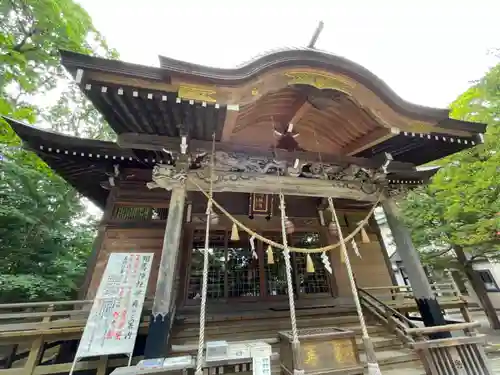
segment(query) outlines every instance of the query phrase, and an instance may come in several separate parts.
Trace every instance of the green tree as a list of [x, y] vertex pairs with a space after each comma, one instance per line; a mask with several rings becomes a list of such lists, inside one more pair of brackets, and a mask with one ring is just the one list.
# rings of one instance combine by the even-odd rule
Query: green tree
[[[80, 197], [74, 189], [70, 186], [33, 153], [21, 149], [20, 140], [0, 116], [0, 255], [2, 259], [0, 266], [0, 302], [70, 298], [74, 297], [89, 255], [94, 234], [95, 220], [88, 215]], [[96, 138], [110, 138], [112, 133], [97, 112], [68, 78], [60, 63], [59, 50], [63, 49], [106, 57], [116, 57], [116, 52], [110, 49], [94, 26], [88, 13], [73, 0], [0, 0], [0, 114], [9, 116], [32, 123], [41, 121], [53, 126], [54, 130], [78, 136]], [[54, 103], [46, 102], [47, 97], [60, 98]]]
[[472, 268], [472, 262], [477, 259], [500, 259], [500, 238], [498, 233], [500, 226], [500, 102], [500, 63], [493, 68], [480, 80], [459, 97], [451, 106], [451, 116], [458, 119], [485, 123], [489, 125], [483, 143], [471, 149], [450, 156], [437, 163], [442, 167], [428, 186], [409, 193], [402, 207], [408, 225], [411, 229], [416, 245], [422, 248], [422, 257], [425, 262], [430, 263], [435, 267], [453, 266], [465, 272], [487, 312], [493, 327], [500, 328], [500, 323], [492, 306], [482, 282]]
[[[62, 299], [74, 296], [91, 247], [95, 221], [86, 212], [77, 194], [65, 181], [50, 171], [42, 168], [31, 168], [17, 159], [11, 160], [6, 156], [0, 165], [0, 174], [2, 178], [0, 182], [0, 250], [2, 261], [0, 265], [0, 302]], [[27, 153], [27, 151], [19, 151], [14, 155], [18, 158]]]
[[[67, 87], [68, 82], [66, 73], [60, 64], [59, 50], [64, 49], [107, 57], [116, 57], [118, 53], [108, 47], [103, 37], [95, 28], [89, 15], [82, 7], [72, 0], [0, 0], [0, 113], [33, 123], [41, 109], [36, 104], [36, 99], [57, 89], [57, 85]], [[85, 106], [86, 110], [80, 112], [83, 116], [74, 120], [84, 128], [86, 118], [100, 118], [96, 111], [87, 103], [79, 92], [72, 90], [70, 98], [64, 95], [67, 104], [68, 99]], [[7, 123], [1, 120], [1, 142], [17, 144], [17, 139]], [[98, 126], [103, 127], [102, 120]]]

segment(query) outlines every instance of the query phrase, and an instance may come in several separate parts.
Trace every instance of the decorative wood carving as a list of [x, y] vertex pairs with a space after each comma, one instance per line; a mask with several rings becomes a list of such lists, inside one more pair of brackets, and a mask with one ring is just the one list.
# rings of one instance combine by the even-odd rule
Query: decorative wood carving
[[[324, 197], [329, 196], [340, 198], [372, 202], [378, 198], [377, 190], [379, 185], [369, 180], [352, 176], [347, 180], [335, 179], [330, 180], [317, 178], [318, 179], [300, 177], [282, 176], [278, 177], [273, 174], [236, 172], [230, 171], [215, 171], [213, 175], [213, 188], [215, 192], [236, 192], [268, 194], [277, 194], [281, 192], [286, 195], [294, 195]], [[186, 171], [178, 171], [175, 167], [167, 165], [157, 165], [154, 169], [152, 175], [153, 182], [146, 184], [150, 188], [162, 187], [168, 190], [185, 183], [188, 191], [198, 190], [196, 184], [208, 191], [210, 184], [210, 172], [208, 168]]]
[[[219, 151], [215, 152], [215, 169], [218, 171], [254, 173], [258, 173], [267, 174], [272, 173], [276, 174], [278, 170], [282, 174], [284, 174], [286, 170], [286, 162], [282, 161], [277, 161], [271, 158], [249, 156], [242, 153], [234, 153]], [[200, 163], [201, 167], [209, 170], [210, 158], [207, 154]]]

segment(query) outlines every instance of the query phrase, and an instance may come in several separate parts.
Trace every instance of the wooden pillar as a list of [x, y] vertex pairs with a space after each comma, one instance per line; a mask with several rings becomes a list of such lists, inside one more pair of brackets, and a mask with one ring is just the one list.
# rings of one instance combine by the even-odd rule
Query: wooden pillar
[[171, 196], [165, 231], [159, 270], [155, 294], [154, 304], [149, 326], [144, 355], [146, 359], [166, 357], [167, 353], [168, 337], [173, 317], [172, 314], [175, 307], [175, 292], [176, 266], [179, 256], [186, 195], [185, 186], [173, 188]]
[[[433, 292], [423, 267], [421, 263], [419, 255], [412, 242], [411, 236], [409, 231], [400, 219], [399, 210], [393, 199], [387, 198], [381, 203], [385, 212], [388, 224], [391, 230], [398, 253], [401, 258], [410, 281], [414, 296], [425, 326], [430, 326], [445, 325], [446, 322], [439, 304]], [[449, 332], [432, 334], [432, 338], [446, 338], [451, 336]]]

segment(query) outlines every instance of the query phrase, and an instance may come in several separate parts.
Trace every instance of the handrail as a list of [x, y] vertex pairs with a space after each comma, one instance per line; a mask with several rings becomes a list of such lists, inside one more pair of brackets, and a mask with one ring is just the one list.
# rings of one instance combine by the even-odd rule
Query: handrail
[[362, 294], [360, 295], [365, 295], [371, 298], [376, 301], [379, 305], [383, 306], [383, 307], [385, 311], [389, 311], [394, 315], [396, 316], [402, 321], [412, 328], [418, 328], [418, 326], [405, 316], [395, 309], [390, 306], [389, 306], [365, 290], [366, 289], [358, 288], [358, 291]]
[[[0, 304], [0, 309], [9, 309], [28, 308], [45, 307], [71, 305], [82, 305], [94, 303], [94, 299], [88, 300], [77, 300], [59, 301], [37, 302], [30, 302], [14, 303]], [[145, 300], [145, 305], [150, 304], [153, 300], [149, 298]]]
[[[416, 342], [410, 337], [414, 336], [421, 340], [426, 336], [441, 332], [448, 332], [462, 330], [469, 336], [473, 336], [472, 333], [474, 329], [480, 326], [480, 322], [469, 322], [427, 327], [419, 327], [409, 319], [398, 311], [370, 293], [365, 290], [371, 288], [358, 288], [360, 298], [365, 307], [384, 323], [388, 324], [391, 329], [392, 322], [392, 331], [404, 341], [409, 344]], [[380, 290], [380, 287], [374, 288]]]
[[465, 330], [477, 328], [481, 326], [480, 322], [475, 321], [473, 322], [461, 323], [441, 325], [439, 326], [426, 327], [410, 328], [406, 330], [406, 333], [415, 335], [417, 334], [422, 335], [426, 335], [441, 332], [449, 332], [459, 330]]
[[[390, 286], [368, 287], [362, 288], [367, 291], [391, 291], [391, 295], [394, 292], [398, 293], [399, 292], [404, 294], [412, 292], [413, 288], [409, 285], [400, 285], [396, 286]], [[455, 289], [455, 285], [452, 283], [435, 283], [430, 285], [431, 289], [436, 292], [450, 293], [457, 294]]]

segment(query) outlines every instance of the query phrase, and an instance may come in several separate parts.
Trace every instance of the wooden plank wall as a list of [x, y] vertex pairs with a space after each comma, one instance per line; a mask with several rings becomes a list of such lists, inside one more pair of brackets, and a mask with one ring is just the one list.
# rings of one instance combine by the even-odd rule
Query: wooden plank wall
[[[358, 246], [361, 257], [360, 259], [352, 249], [350, 243], [347, 244], [348, 254], [358, 287], [366, 287], [389, 286], [393, 285], [388, 266], [383, 252], [385, 251], [381, 245], [376, 234], [376, 228], [366, 228], [368, 234], [371, 242], [366, 244], [362, 244], [360, 235], [357, 235], [355, 239]], [[331, 255], [332, 266], [339, 292], [339, 297], [348, 297], [352, 296], [351, 290], [345, 264], [341, 262], [340, 249], [334, 249]], [[347, 226], [342, 228], [345, 236], [351, 233], [356, 227], [356, 223], [368, 213], [368, 209], [365, 213], [347, 214]]]
[[154, 229], [140, 228], [138, 229], [107, 229], [105, 233], [105, 237], [97, 258], [89, 288], [87, 292], [87, 299], [94, 298], [109, 257], [112, 252], [133, 252], [154, 253], [153, 265], [148, 286], [147, 297], [153, 297], [156, 285], [164, 233], [164, 229]]

